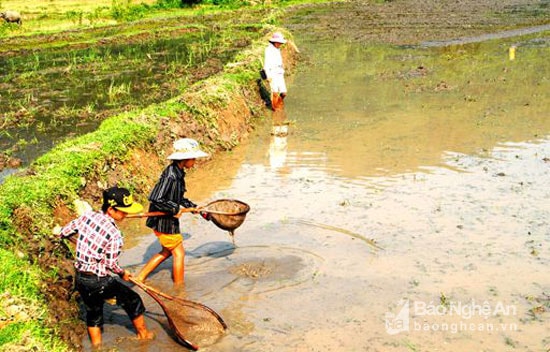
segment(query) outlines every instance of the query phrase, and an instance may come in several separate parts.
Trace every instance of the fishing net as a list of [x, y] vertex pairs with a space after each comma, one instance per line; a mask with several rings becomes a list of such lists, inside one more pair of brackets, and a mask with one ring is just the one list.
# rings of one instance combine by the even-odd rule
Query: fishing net
[[238, 200], [226, 199], [222, 199], [211, 202], [202, 209], [210, 214], [211, 218], [215, 225], [222, 229], [229, 231], [231, 235], [233, 235], [233, 231], [243, 223], [250, 208], [248, 204]]
[[196, 347], [203, 347], [211, 345], [217, 342], [224, 334], [224, 327], [216, 317], [208, 311], [198, 306], [191, 304], [187, 304], [181, 301], [176, 299], [172, 300], [167, 300], [163, 301], [165, 314], [170, 317], [169, 322], [171, 326], [176, 332], [178, 339], [182, 337]]
[[151, 296], [160, 306], [164, 312], [176, 340], [184, 346], [193, 350], [198, 350], [199, 346], [205, 346], [212, 345], [222, 337], [227, 326], [223, 319], [212, 309], [200, 303], [177, 297], [166, 294], [154, 288], [132, 278], [129, 279]]

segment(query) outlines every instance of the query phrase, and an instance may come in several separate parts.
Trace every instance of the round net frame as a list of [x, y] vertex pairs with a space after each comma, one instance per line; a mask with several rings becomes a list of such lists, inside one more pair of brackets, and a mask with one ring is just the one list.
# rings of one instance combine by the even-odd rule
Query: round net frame
[[243, 223], [250, 209], [249, 205], [241, 201], [232, 199], [221, 199], [212, 202], [205, 206], [202, 210], [210, 214], [212, 222], [218, 227], [231, 233]]

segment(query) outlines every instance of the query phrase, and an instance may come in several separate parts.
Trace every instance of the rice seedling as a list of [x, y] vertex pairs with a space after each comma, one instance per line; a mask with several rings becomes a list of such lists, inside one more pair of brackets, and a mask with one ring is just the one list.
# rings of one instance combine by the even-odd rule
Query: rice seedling
[[121, 96], [128, 95], [130, 94], [130, 90], [131, 88], [129, 84], [125, 83], [124, 82], [118, 85], [115, 84], [114, 79], [112, 79], [109, 87], [107, 93], [108, 98], [111, 103]]
[[74, 107], [69, 107], [66, 105], [64, 105], [58, 109], [54, 111], [53, 116], [56, 121], [69, 120], [67, 119], [73, 118], [73, 117], [78, 115], [77, 113], [78, 109], [73, 106]]

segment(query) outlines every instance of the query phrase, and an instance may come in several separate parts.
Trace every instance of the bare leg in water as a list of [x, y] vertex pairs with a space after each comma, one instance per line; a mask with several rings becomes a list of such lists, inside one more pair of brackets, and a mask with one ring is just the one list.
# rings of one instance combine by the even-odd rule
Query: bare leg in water
[[140, 281], [144, 281], [150, 273], [154, 270], [163, 262], [171, 256], [173, 256], [173, 280], [175, 285], [184, 284], [184, 265], [185, 253], [184, 249], [183, 244], [179, 244], [178, 246], [171, 250], [167, 248], [163, 247], [161, 251], [153, 256], [145, 265], [137, 276], [136, 279]]
[[[147, 329], [143, 315], [141, 315], [132, 320], [133, 325], [136, 330], [136, 334], [138, 339], [153, 339], [155, 336], [154, 332]], [[91, 343], [93, 348], [96, 349], [100, 348], [102, 344], [102, 336], [101, 327], [95, 326], [90, 326], [87, 328]]]

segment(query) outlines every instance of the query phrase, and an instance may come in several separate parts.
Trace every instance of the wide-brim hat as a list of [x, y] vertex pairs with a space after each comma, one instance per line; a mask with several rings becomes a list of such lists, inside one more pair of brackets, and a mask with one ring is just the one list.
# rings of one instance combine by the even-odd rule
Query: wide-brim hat
[[138, 213], [142, 211], [143, 207], [140, 203], [134, 202], [133, 197], [127, 189], [123, 188], [116, 187], [112, 187], [104, 191], [103, 195], [103, 199], [104, 203], [120, 211], [127, 213]]
[[282, 33], [278, 32], [274, 32], [269, 40], [269, 42], [273, 42], [278, 43], [285, 44], [287, 41], [284, 37]]
[[182, 160], [199, 158], [204, 157], [208, 157], [209, 155], [200, 149], [200, 147], [197, 141], [193, 139], [189, 138], [184, 138], [176, 141], [173, 143], [174, 152], [168, 156], [168, 160]]

